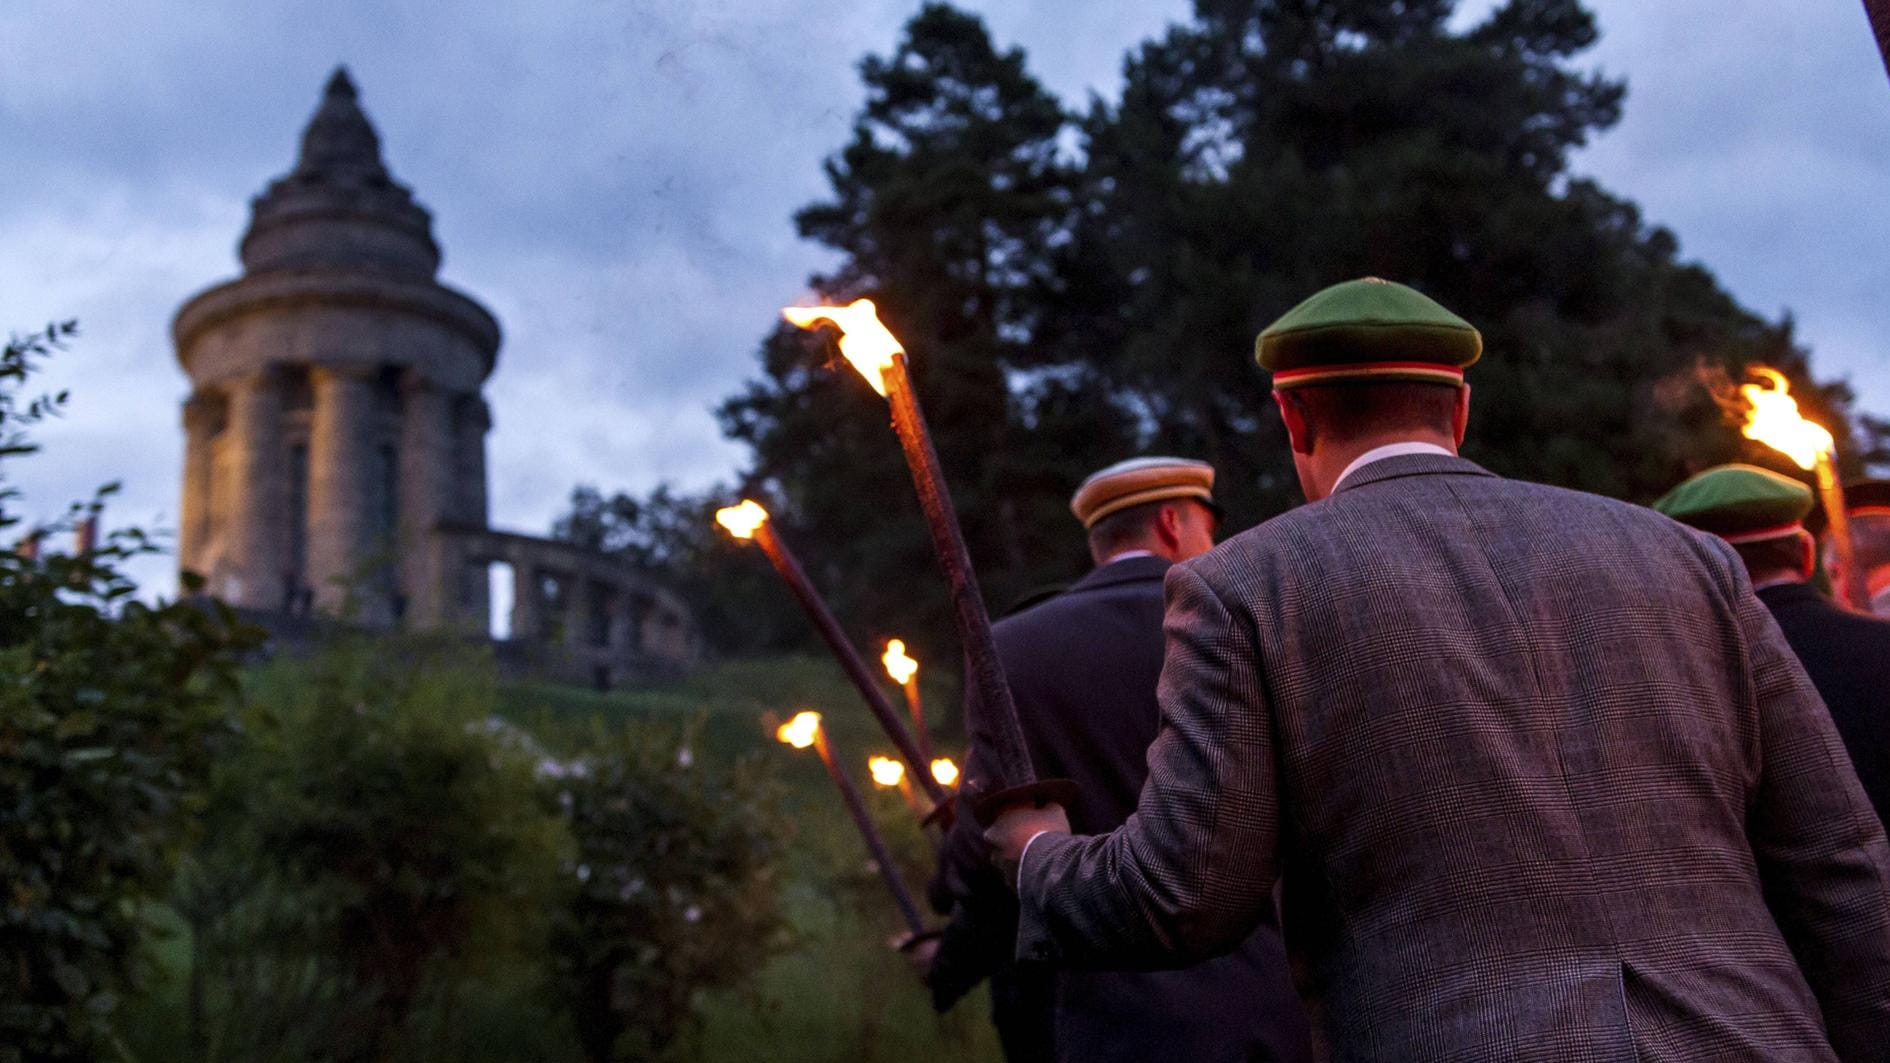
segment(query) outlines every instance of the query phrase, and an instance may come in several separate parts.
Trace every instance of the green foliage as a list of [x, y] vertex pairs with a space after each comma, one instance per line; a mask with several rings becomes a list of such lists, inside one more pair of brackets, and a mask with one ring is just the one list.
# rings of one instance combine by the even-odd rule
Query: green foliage
[[[109, 487], [55, 525], [32, 533], [39, 547], [0, 553], [0, 703], [0, 1060], [90, 1059], [110, 1040], [112, 1020], [122, 998], [139, 986], [136, 958], [151, 929], [143, 905], [161, 896], [203, 801], [211, 761], [233, 736], [233, 676], [239, 653], [254, 639], [221, 606], [139, 603], [121, 564], [154, 548], [141, 532], [121, 531], [67, 553], [53, 551], [52, 540], [96, 519]], [[0, 357], [0, 457], [15, 459], [35, 452], [27, 429], [64, 406], [65, 395], [24, 399], [21, 391], [37, 361], [74, 333], [69, 323], [8, 343]], [[16, 489], [0, 485], [0, 529], [18, 528]]]
[[443, 1024], [471, 976], [530, 960], [543, 929], [534, 922], [565, 841], [557, 816], [543, 799], [534, 775], [544, 754], [527, 735], [495, 719], [496, 686], [489, 662], [451, 643], [411, 638], [340, 641], [309, 659], [278, 661], [253, 676], [248, 691], [259, 710], [248, 746], [222, 766], [215, 836], [201, 849], [177, 902], [200, 946], [192, 970], [192, 1043], [201, 1058], [400, 1059], [405, 1045], [427, 1033], [410, 1020], [422, 1001]]
[[[885, 947], [901, 922], [825, 772], [810, 751], [792, 752], [774, 740], [770, 726], [800, 708], [819, 708], [835, 749], [863, 783], [866, 755], [888, 751], [885, 739], [835, 665], [826, 657], [798, 656], [729, 661], [663, 688], [599, 692], [532, 683], [509, 684], [503, 693], [513, 719], [543, 735], [573, 729], [583, 736], [591, 719], [673, 733], [686, 727], [695, 767], [706, 783], [733, 769], [736, 788], [757, 763], [769, 767], [768, 808], [788, 824], [773, 877], [789, 932], [786, 942], [739, 987], [706, 993], [700, 1000], [701, 1029], [684, 1037], [703, 1059], [824, 1063], [829, 1060], [1000, 1059], [984, 1000], [969, 1001], [946, 1016], [936, 1016], [904, 959]], [[922, 887], [933, 863], [928, 844], [895, 794], [874, 790], [867, 800], [914, 891]], [[962, 738], [953, 725], [956, 689], [943, 668], [922, 671], [929, 714], [944, 724], [933, 732], [940, 751], [958, 755]], [[653, 763], [673, 764], [674, 737], [650, 741]]]
[[[486, 654], [442, 638], [343, 637], [309, 658], [273, 661], [248, 675], [248, 741], [219, 761], [205, 839], [194, 850], [172, 900], [190, 947], [172, 961], [171, 1006], [146, 1007], [133, 1048], [148, 1059], [402, 1061], [532, 1058], [657, 1059], [698, 1028], [705, 994], [740, 991], [780, 944], [778, 797], [767, 772], [723, 754], [692, 765], [699, 702], [680, 698], [661, 715], [598, 724], [596, 695], [556, 688], [502, 689]], [[567, 716], [546, 700], [587, 697]], [[502, 1051], [522, 1022], [533, 1032], [528, 1041]]]
[[557, 997], [569, 1010], [588, 1061], [662, 1058], [701, 1025], [700, 1000], [705, 991], [740, 984], [778, 947], [783, 929], [775, 867], [780, 833], [772, 776], [752, 756], [718, 768], [696, 767], [688, 735], [652, 727], [611, 731], [597, 727], [581, 756], [547, 775], [577, 845], [565, 865], [571, 893], [551, 914], [551, 944]]

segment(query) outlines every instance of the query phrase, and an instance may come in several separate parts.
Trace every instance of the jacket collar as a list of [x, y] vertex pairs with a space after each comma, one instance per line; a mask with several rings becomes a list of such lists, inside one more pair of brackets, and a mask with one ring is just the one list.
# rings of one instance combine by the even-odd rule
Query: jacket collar
[[1773, 585], [1757, 591], [1757, 595], [1770, 609], [1791, 604], [1811, 603], [1835, 605], [1809, 583], [1798, 582]]
[[1094, 569], [1069, 587], [1067, 593], [1113, 586], [1131, 582], [1162, 579], [1172, 563], [1164, 558], [1153, 556], [1140, 556], [1116, 561]]
[[1371, 484], [1397, 478], [1424, 475], [1468, 475], [1494, 477], [1492, 473], [1473, 462], [1457, 456], [1426, 454], [1413, 454], [1385, 458], [1357, 468], [1339, 484], [1334, 496], [1350, 492]]

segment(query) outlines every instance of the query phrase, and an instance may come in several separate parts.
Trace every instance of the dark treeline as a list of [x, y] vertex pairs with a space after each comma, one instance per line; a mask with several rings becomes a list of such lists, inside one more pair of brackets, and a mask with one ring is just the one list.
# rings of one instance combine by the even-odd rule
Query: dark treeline
[[[1675, 235], [1644, 220], [1632, 202], [1570, 172], [1569, 154], [1620, 120], [1626, 85], [1575, 64], [1600, 31], [1579, 0], [1511, 0], [1477, 24], [1453, 31], [1454, 0], [1197, 0], [1193, 17], [1125, 56], [1121, 94], [1072, 112], [1031, 75], [1021, 49], [999, 50], [980, 19], [937, 2], [920, 9], [891, 53], [860, 62], [868, 97], [846, 142], [825, 164], [832, 194], [795, 216], [801, 235], [842, 253], [842, 265], [809, 281], [829, 301], [869, 296], [912, 351], [915, 377], [993, 606], [1080, 573], [1086, 558], [1065, 501], [1086, 472], [1139, 451], [1171, 452], [1213, 461], [1234, 530], [1300, 502], [1268, 382], [1250, 359], [1254, 334], [1301, 298], [1336, 280], [1375, 274], [1413, 284], [1482, 328], [1488, 354], [1471, 375], [1476, 397], [1469, 456], [1504, 474], [1646, 502], [1698, 467], [1735, 458], [1769, 461], [1728, 428], [1704, 381], [1763, 361], [1791, 375], [1809, 413], [1834, 426], [1851, 467], [1885, 457], [1886, 425], [1854, 413], [1844, 384], [1815, 381], [1790, 319], [1769, 320], [1741, 306], [1702, 265], [1680, 260]], [[707, 516], [739, 490], [762, 497], [858, 638], [903, 634], [937, 658], [953, 653], [945, 601], [881, 400], [838, 360], [830, 339], [778, 326], [761, 341], [761, 374], [717, 410], [724, 430], [753, 454], [736, 488], [688, 498], [663, 489], [642, 499], [580, 489], [558, 533], [617, 548], [682, 585], [723, 651], [753, 651], [805, 642], [805, 628], [760, 564], [715, 537]]]

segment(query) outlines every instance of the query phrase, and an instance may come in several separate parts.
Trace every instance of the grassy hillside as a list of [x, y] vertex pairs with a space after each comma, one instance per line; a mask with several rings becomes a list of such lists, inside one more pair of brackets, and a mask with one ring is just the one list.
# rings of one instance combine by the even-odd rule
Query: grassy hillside
[[[784, 747], [772, 739], [773, 724], [804, 707], [823, 711], [833, 744], [865, 790], [913, 890], [920, 894], [933, 866], [930, 846], [897, 795], [873, 790], [863, 767], [868, 754], [891, 749], [835, 665], [823, 658], [729, 662], [671, 686], [603, 694], [546, 684], [508, 683], [500, 688], [500, 711], [555, 750], [563, 735], [605, 723], [652, 722], [652, 741], [672, 741], [680, 733], [692, 764], [770, 773], [793, 832], [786, 845], [783, 897], [790, 928], [788, 944], [741, 989], [705, 997], [706, 1029], [681, 1057], [709, 1061], [996, 1061], [1000, 1058], [983, 993], [966, 1000], [950, 1016], [936, 1017], [914, 973], [885, 943], [900, 929], [897, 913], [814, 753]], [[403, 1063], [578, 1063], [581, 1054], [567, 1017], [545, 998], [539, 973], [528, 969], [488, 968], [464, 984], [451, 1009], [416, 1018], [417, 1037], [399, 1053]], [[194, 943], [186, 923], [170, 908], [154, 905], [147, 914], [163, 930], [147, 950], [151, 978], [120, 1014], [120, 1058], [145, 1063], [192, 1059], [185, 1033]], [[942, 684], [926, 688], [928, 703], [948, 726], [956, 722], [955, 690]], [[957, 743], [941, 735], [940, 750], [956, 754]]]
[[[864, 767], [868, 753], [890, 752], [890, 744], [836, 666], [826, 659], [794, 657], [725, 663], [685, 681], [661, 688], [600, 693], [544, 684], [511, 683], [503, 690], [505, 710], [518, 724], [542, 732], [623, 719], [666, 721], [693, 728], [688, 755], [730, 764], [744, 758], [777, 774], [796, 829], [790, 848], [788, 903], [794, 938], [791, 950], [771, 961], [748, 990], [712, 998], [701, 1053], [705, 1060], [765, 1059], [785, 1063], [844, 1060], [994, 1061], [1000, 1058], [983, 994], [964, 1001], [950, 1016], [936, 1017], [914, 974], [883, 943], [900, 929], [897, 911], [869, 867], [859, 838], [812, 751], [793, 751], [773, 740], [773, 725], [803, 707], [822, 711], [831, 741], [861, 785], [870, 790]], [[930, 848], [895, 795], [879, 792], [868, 795], [914, 891], [921, 892], [931, 868]], [[940, 750], [957, 755], [959, 742], [945, 734], [957, 721], [955, 687], [928, 683], [924, 692]]]

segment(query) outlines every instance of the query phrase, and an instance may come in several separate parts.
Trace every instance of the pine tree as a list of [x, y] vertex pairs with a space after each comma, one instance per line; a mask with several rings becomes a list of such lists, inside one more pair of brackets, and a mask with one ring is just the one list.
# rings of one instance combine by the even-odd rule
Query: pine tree
[[[1079, 474], [1061, 449], [1035, 446], [1032, 436], [1086, 434], [1105, 448], [1128, 449], [1122, 412], [1078, 371], [1034, 381], [1019, 375], [1055, 265], [1047, 251], [1066, 238], [1071, 221], [1070, 165], [1058, 146], [1068, 120], [1059, 102], [1028, 73], [1021, 50], [998, 50], [980, 19], [933, 2], [911, 19], [894, 53], [861, 63], [868, 98], [846, 146], [825, 165], [833, 196], [798, 213], [800, 234], [844, 255], [839, 268], [810, 282], [824, 301], [873, 297], [882, 317], [910, 349], [915, 383], [988, 593], [998, 602], [1038, 580], [1050, 556], [1069, 572], [1080, 558], [1080, 540], [1040, 502], [1068, 494]], [[930, 547], [881, 399], [838, 358], [830, 338], [778, 328], [763, 345], [764, 376], [720, 411], [728, 434], [755, 449], [751, 478], [766, 483], [816, 579], [842, 613], [878, 635], [894, 624], [922, 629], [937, 654], [948, 626], [942, 589], [931, 577]]]
[[[1465, 31], [1451, 29], [1452, 0], [1198, 0], [1193, 20], [1131, 54], [1120, 101], [1093, 107], [1082, 123], [1086, 154], [1080, 231], [1065, 257], [1057, 328], [1069, 346], [1041, 352], [1049, 363], [1104, 357], [1108, 378], [1154, 415], [1158, 445], [1213, 460], [1236, 527], [1282, 510], [1300, 500], [1265, 377], [1246, 355], [1258, 330], [1309, 293], [1339, 280], [1374, 274], [1416, 285], [1483, 329], [1488, 357], [1472, 374], [1475, 396], [1470, 454], [1500, 472], [1645, 501], [1696, 468], [1738, 452], [1699, 380], [1701, 367], [1736, 372], [1757, 359], [1803, 379], [1808, 365], [1787, 321], [1768, 322], [1740, 307], [1703, 268], [1681, 262], [1673, 234], [1645, 224], [1634, 205], [1569, 172], [1569, 154], [1619, 120], [1625, 86], [1569, 64], [1598, 38], [1594, 17], [1576, 0], [1511, 0]], [[1808, 407], [1841, 421], [1849, 392], [1832, 386], [1810, 393]]]

